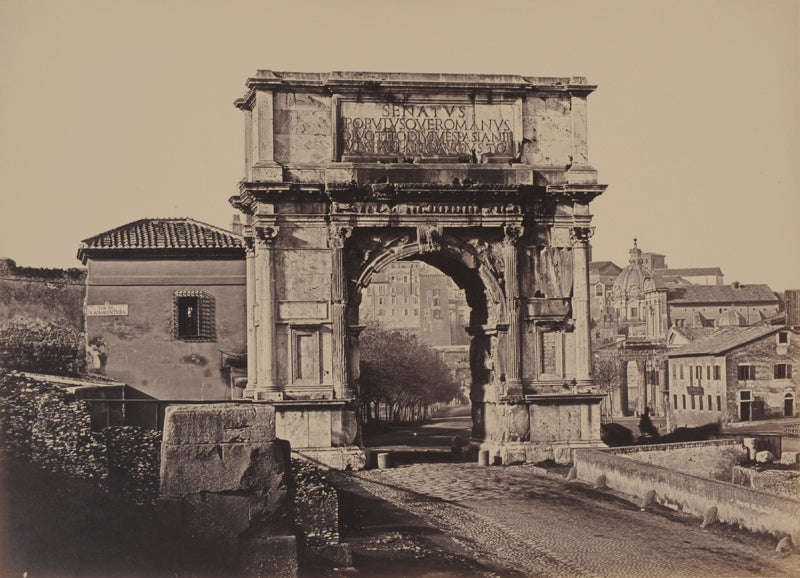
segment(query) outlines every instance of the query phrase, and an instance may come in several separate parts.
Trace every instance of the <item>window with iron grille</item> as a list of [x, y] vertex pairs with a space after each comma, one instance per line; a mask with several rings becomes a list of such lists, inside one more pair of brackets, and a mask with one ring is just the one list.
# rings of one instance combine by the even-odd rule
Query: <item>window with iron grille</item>
[[174, 338], [186, 341], [216, 341], [215, 320], [215, 301], [213, 295], [200, 291], [175, 291], [173, 298], [174, 323]]

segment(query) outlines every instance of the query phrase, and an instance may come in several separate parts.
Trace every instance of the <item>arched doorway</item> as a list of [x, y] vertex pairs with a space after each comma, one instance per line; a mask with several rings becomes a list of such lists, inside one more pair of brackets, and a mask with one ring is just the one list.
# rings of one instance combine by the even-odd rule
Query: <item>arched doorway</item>
[[480, 248], [486, 249], [487, 242], [476, 238], [472, 244], [452, 234], [442, 234], [434, 229], [413, 240], [413, 232], [402, 229], [370, 230], [349, 233], [344, 267], [351, 280], [347, 317], [350, 334], [355, 337], [349, 344], [351, 349], [348, 373], [352, 390], [360, 396], [360, 369], [357, 364], [360, 359], [358, 337], [363, 327], [359, 310], [365, 289], [369, 286], [374, 276], [387, 269], [391, 264], [403, 261], [418, 261], [433, 267], [446, 275], [464, 292], [469, 310], [469, 322], [466, 330], [470, 337], [469, 357], [471, 381], [469, 395], [473, 423], [472, 436], [477, 442], [485, 437], [485, 403], [488, 389], [493, 385], [503, 387], [507, 379], [505, 362], [507, 341], [502, 332], [508, 328], [503, 289], [495, 271], [491, 271], [486, 256], [480, 254]]

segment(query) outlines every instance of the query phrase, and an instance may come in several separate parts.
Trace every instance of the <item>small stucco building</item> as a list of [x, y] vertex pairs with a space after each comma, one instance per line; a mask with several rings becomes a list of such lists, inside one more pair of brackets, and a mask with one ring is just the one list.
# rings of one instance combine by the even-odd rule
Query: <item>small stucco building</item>
[[760, 325], [748, 327], [730, 327], [720, 328], [710, 335], [668, 352], [669, 390], [669, 409], [672, 427], [695, 426], [716, 422], [731, 422], [794, 417], [797, 411], [795, 402], [800, 386], [800, 378], [795, 371], [800, 363], [800, 332], [787, 326]]
[[87, 363], [89, 371], [112, 377], [153, 398], [164, 400], [220, 400], [240, 397], [246, 372], [246, 283], [244, 246], [240, 235], [188, 218], [138, 220], [83, 240], [77, 255], [87, 268], [85, 311], [86, 315]]

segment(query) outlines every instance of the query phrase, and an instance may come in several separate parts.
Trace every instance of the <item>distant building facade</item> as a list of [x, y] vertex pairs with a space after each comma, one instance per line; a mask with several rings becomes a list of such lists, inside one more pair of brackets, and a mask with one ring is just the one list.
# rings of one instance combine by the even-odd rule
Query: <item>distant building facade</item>
[[595, 318], [592, 335], [598, 346], [598, 356], [618, 363], [613, 407], [616, 415], [641, 413], [648, 409], [656, 415], [663, 415], [674, 407], [674, 400], [664, 398], [670, 387], [671, 374], [667, 370], [667, 351], [710, 335], [718, 328], [744, 327], [769, 323], [781, 309], [780, 300], [767, 285], [722, 284], [724, 277], [720, 268], [668, 269], [664, 254], [643, 253], [634, 238], [634, 247], [630, 250], [629, 264], [616, 275], [606, 304], [597, 303], [597, 311], [603, 311], [606, 319], [612, 312], [616, 334], [612, 336], [609, 322]]
[[668, 360], [670, 381], [669, 396], [669, 411], [673, 427], [694, 426], [717, 422], [753, 421], [774, 418], [795, 417], [797, 413], [796, 400], [800, 386], [800, 378], [796, 372], [800, 359], [800, 333], [787, 326], [770, 326], [761, 325], [749, 327], [730, 327], [718, 329], [711, 335], [668, 352]]
[[85, 239], [78, 250], [78, 257], [88, 268], [86, 283], [86, 325], [88, 370], [121, 380], [152, 398], [178, 400], [217, 400], [240, 396], [243, 389], [236, 387], [236, 376], [245, 376], [246, 324], [246, 293], [245, 254], [242, 238], [234, 233], [191, 219], [142, 219]]
[[469, 308], [463, 293], [449, 277], [432, 267], [418, 261], [396, 261], [374, 276], [369, 286], [364, 290], [360, 307], [360, 317], [365, 322], [375, 322], [389, 329], [400, 329], [415, 332], [423, 342], [435, 346], [468, 345], [469, 341], [465, 328], [469, 323]]

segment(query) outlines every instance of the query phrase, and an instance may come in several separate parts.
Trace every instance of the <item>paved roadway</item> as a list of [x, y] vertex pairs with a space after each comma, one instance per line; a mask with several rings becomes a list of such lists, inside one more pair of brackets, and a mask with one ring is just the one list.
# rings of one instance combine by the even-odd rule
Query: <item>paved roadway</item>
[[[542, 470], [530, 465], [499, 467], [481, 467], [474, 463], [417, 463], [384, 470], [371, 470], [352, 473], [354, 480], [372, 494], [420, 517], [433, 527], [446, 533], [477, 560], [488, 560], [498, 567], [535, 576], [800, 576], [800, 561], [796, 555], [782, 556], [774, 552], [776, 540], [720, 525], [701, 531], [698, 519], [664, 509], [642, 512], [635, 505], [608, 491], [596, 491], [581, 483], [569, 482], [557, 475], [543, 475]], [[446, 437], [469, 417], [436, 421], [426, 427], [427, 431], [446, 430]]]

